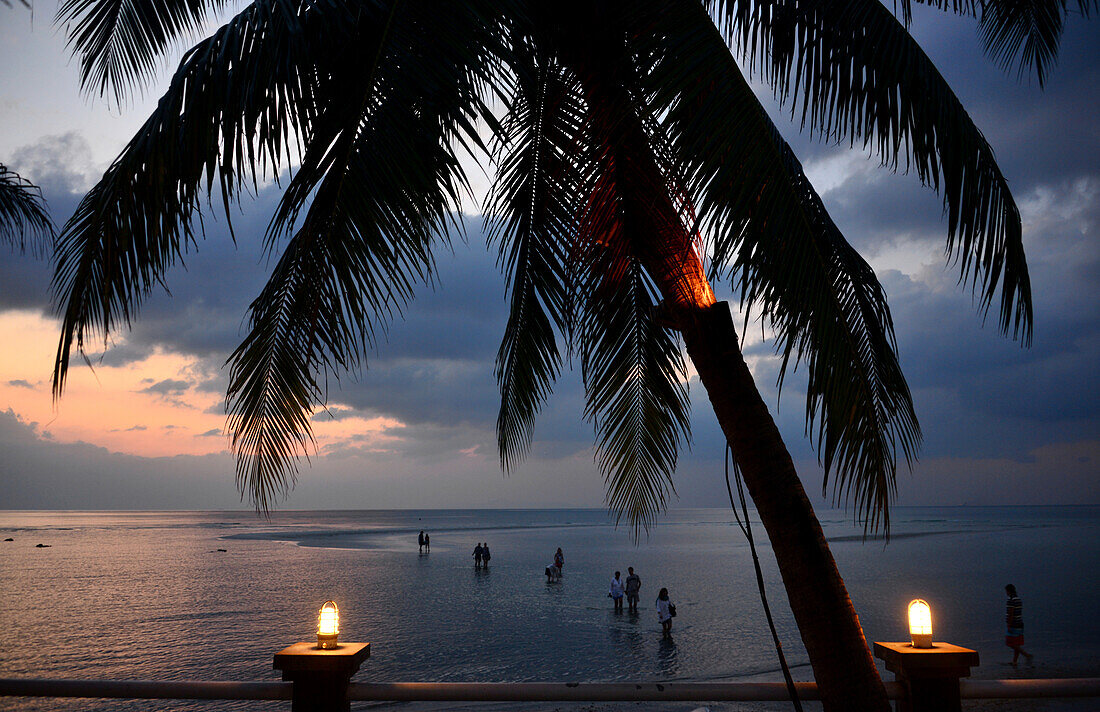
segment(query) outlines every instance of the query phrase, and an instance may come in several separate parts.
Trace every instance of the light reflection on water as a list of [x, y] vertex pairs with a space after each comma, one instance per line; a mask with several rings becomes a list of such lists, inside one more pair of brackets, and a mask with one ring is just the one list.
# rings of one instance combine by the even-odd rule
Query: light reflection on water
[[[370, 640], [373, 652], [357, 681], [575, 681], [779, 679], [746, 545], [726, 510], [676, 510], [635, 547], [627, 530], [612, 528], [602, 510], [540, 510], [536, 511], [423, 511], [279, 513], [267, 522], [247, 513], [0, 513], [0, 551], [0, 677], [273, 680], [272, 653], [315, 634], [316, 609], [330, 597], [341, 606], [341, 640]], [[893, 542], [862, 542], [858, 531], [839, 514], [824, 512], [825, 528], [870, 641], [904, 638], [904, 606], [917, 595], [932, 604], [936, 637], [978, 649], [984, 662], [975, 677], [1100, 675], [1100, 632], [1092, 603], [1100, 580], [1100, 512], [1095, 508], [897, 509]], [[1002, 667], [1003, 586], [1015, 581], [1024, 600], [1029, 648], [1043, 664], [1032, 672]], [[285, 709], [278, 703], [122, 702], [0, 699], [0, 710], [151, 709]], [[761, 549], [776, 624], [797, 679], [809, 679], [809, 671], [767, 547]], [[605, 594], [612, 572], [634, 566], [643, 580], [641, 613], [614, 613]], [[679, 612], [671, 641], [662, 639], [652, 606], [659, 587], [667, 585]], [[565, 577], [549, 585], [541, 573], [558, 545], [566, 552]], [[475, 571], [470, 551], [486, 540], [494, 552], [489, 570]], [[418, 556], [415, 533], [422, 527], [432, 534], [432, 552]]]

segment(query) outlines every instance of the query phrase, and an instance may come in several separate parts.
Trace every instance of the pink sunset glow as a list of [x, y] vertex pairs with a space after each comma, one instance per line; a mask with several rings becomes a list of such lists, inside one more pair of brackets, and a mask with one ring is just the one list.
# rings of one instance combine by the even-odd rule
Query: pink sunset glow
[[[83, 364], [72, 368], [64, 397], [55, 403], [50, 393], [50, 370], [59, 329], [54, 321], [28, 311], [10, 311], [0, 314], [0, 333], [18, 336], [0, 342], [0, 401], [22, 421], [37, 423], [42, 436], [60, 442], [86, 442], [115, 452], [149, 457], [225, 453], [229, 444], [224, 431], [223, 396], [218, 375], [202, 365], [199, 359], [159, 350], [142, 360], [115, 367], [98, 361], [101, 355], [93, 355], [91, 368]], [[315, 424], [315, 438], [320, 452], [339, 444], [367, 451], [384, 451], [386, 443], [399, 439], [388, 433], [403, 426], [398, 420], [386, 417], [329, 419], [321, 416]]]

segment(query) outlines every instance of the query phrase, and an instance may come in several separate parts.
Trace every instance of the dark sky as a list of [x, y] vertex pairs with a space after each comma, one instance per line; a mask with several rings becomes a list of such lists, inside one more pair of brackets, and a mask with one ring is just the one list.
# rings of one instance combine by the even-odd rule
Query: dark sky
[[[898, 504], [1100, 504], [1100, 376], [1100, 252], [1097, 234], [1100, 215], [1100, 48], [1096, 26], [1071, 16], [1059, 64], [1045, 89], [1001, 70], [982, 55], [973, 22], [919, 9], [913, 30], [994, 148], [1021, 210], [1035, 303], [1035, 344], [1026, 350], [980, 319], [974, 300], [944, 259], [946, 227], [940, 198], [911, 175], [893, 173], [858, 149], [820, 144], [799, 133], [786, 110], [768, 103], [777, 124], [800, 157], [840, 228], [875, 268], [890, 298], [901, 356], [924, 432], [924, 446], [913, 472], [900, 472]], [[495, 456], [496, 390], [492, 368], [505, 320], [504, 284], [482, 237], [481, 218], [469, 216], [466, 241], [456, 236], [453, 253], [441, 253], [438, 288], [424, 289], [361, 372], [331, 383], [332, 412], [317, 419], [390, 419], [402, 427], [340, 432], [302, 471], [297, 489], [283, 507], [601, 506], [603, 486], [592, 459], [592, 427], [584, 421], [579, 376], [566, 373], [538, 421], [530, 461], [505, 478]], [[49, 388], [41, 381], [0, 372], [0, 487], [0, 508], [231, 508], [240, 506], [228, 454], [169, 454], [151, 457], [111, 448], [92, 435], [73, 441], [53, 434], [47, 421], [24, 408], [23, 390], [47, 400]], [[220, 221], [207, 223], [206, 239], [169, 278], [170, 296], [158, 292], [146, 304], [132, 332], [117, 339], [98, 364], [121, 368], [157, 353], [178, 354], [192, 364], [188, 375], [150, 373], [144, 395], [159, 399], [225, 392], [222, 364], [242, 336], [246, 307], [262, 286], [268, 264], [258, 246], [279, 189], [269, 186], [235, 219], [236, 247]], [[49, 29], [6, 21], [0, 39], [13, 39], [0, 62], [0, 126], [19, 126], [0, 142], [0, 159], [41, 185], [59, 223], [70, 215], [80, 192], [120, 147], [150, 104], [150, 96], [120, 114], [92, 100], [93, 115], [84, 116], [70, 67], [50, 82], [38, 82], [32, 57], [10, 58]], [[802, 374], [789, 378], [780, 401], [775, 391], [777, 361], [758, 324], [750, 324], [744, 348], [810, 492], [820, 492], [821, 475], [804, 436]], [[702, 388], [692, 381], [694, 448], [683, 456], [676, 480], [679, 507], [720, 503], [723, 443]], [[3, 316], [29, 313], [50, 316], [47, 263], [0, 248], [0, 327], [8, 329], [3, 348], [17, 350], [20, 338]], [[214, 428], [190, 434], [194, 442], [224, 437]], [[34, 51], [60, 53], [56, 37]]]

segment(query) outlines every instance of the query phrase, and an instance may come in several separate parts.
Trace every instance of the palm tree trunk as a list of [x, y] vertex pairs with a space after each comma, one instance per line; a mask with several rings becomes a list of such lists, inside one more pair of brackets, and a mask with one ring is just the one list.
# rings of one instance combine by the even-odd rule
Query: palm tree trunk
[[579, 78], [597, 126], [609, 126], [605, 149], [624, 193], [633, 193], [638, 202], [648, 206], [644, 213], [649, 225], [637, 225], [633, 249], [662, 294], [665, 312], [681, 332], [722, 429], [737, 458], [743, 476], [767, 533], [827, 712], [889, 712], [889, 702], [854, 609], [815, 514], [795, 470], [793, 461], [743, 359], [727, 303], [717, 302], [694, 244], [665, 188], [665, 180], [640, 121], [635, 120], [630, 100], [614, 77], [615, 62], [592, 57], [592, 47], [607, 47], [609, 42], [591, 41], [571, 44], [565, 56]]
[[746, 484], [771, 543], [789, 600], [817, 681], [825, 710], [889, 710], [889, 703], [855, 611], [811, 505], [794, 468], [793, 461], [744, 361], [727, 303], [720, 302], [706, 308], [679, 313], [678, 325], [723, 431], [736, 456]]

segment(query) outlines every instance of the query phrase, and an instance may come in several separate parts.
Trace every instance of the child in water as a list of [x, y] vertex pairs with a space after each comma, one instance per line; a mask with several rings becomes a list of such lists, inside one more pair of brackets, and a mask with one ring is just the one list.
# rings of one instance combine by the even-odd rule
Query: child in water
[[672, 627], [672, 618], [676, 607], [671, 603], [667, 588], [661, 588], [656, 601], [656, 608], [661, 625], [663, 634], [667, 636], [670, 635]]

